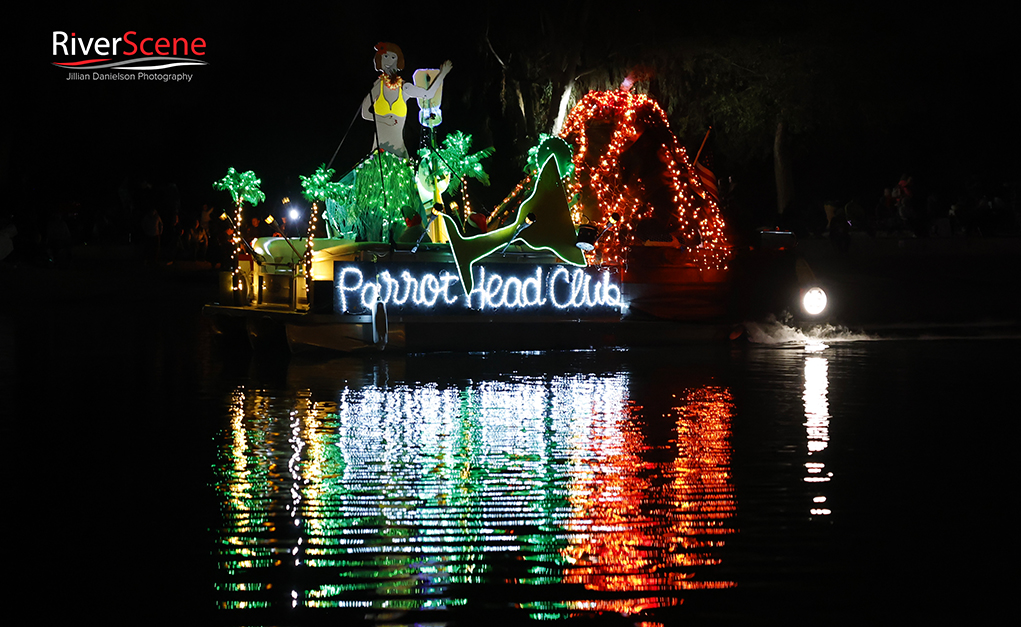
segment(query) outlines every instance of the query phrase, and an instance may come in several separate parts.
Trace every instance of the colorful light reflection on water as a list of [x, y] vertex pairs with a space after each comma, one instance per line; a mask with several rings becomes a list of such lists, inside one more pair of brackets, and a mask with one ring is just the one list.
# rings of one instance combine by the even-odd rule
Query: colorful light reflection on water
[[222, 609], [365, 608], [367, 612], [450, 609], [467, 603], [472, 589], [493, 585], [513, 588], [516, 606], [536, 618], [558, 618], [577, 612], [609, 610], [628, 614], [680, 603], [686, 590], [735, 586], [714, 573], [721, 548], [734, 529], [736, 505], [730, 465], [733, 398], [728, 388], [708, 385], [673, 390], [653, 409], [632, 400], [626, 373], [602, 375], [515, 377], [444, 386], [392, 384], [344, 388], [336, 398], [314, 399], [310, 392], [277, 396], [261, 390], [237, 388], [232, 395], [229, 433], [224, 433], [216, 470], [220, 509], [217, 603]]

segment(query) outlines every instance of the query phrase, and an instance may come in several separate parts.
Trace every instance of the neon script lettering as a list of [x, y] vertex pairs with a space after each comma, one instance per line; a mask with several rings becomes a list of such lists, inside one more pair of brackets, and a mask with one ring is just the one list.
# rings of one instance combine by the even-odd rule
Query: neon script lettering
[[336, 310], [341, 313], [371, 308], [378, 299], [389, 307], [423, 313], [454, 309], [471, 309], [493, 313], [508, 313], [545, 310], [552, 312], [565, 312], [583, 310], [619, 311], [622, 305], [621, 290], [609, 271], [558, 266], [533, 266], [525, 273], [476, 266], [477, 276], [473, 291], [466, 297], [458, 285], [460, 281], [458, 275], [445, 269], [434, 272], [416, 269], [409, 269], [337, 264], [335, 271]]

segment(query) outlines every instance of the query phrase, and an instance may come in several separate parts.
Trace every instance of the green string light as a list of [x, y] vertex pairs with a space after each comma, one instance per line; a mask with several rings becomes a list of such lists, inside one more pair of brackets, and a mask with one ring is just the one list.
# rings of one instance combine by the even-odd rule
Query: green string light
[[335, 184], [336, 193], [327, 197], [325, 215], [332, 228], [342, 233], [349, 232], [366, 241], [382, 241], [391, 224], [403, 221], [402, 208], [408, 207], [416, 211], [422, 206], [414, 180], [414, 172], [411, 162], [384, 151], [376, 151]]
[[243, 203], [247, 202], [253, 206], [265, 200], [266, 196], [260, 189], [261, 179], [257, 178], [253, 170], [240, 173], [233, 167], [229, 167], [225, 177], [213, 183], [213, 188], [222, 191], [230, 191], [235, 205], [235, 214], [232, 237], [233, 253], [232, 289], [237, 291], [243, 288], [239, 259], [243, 253], [240, 229], [242, 222]]
[[330, 182], [335, 173], [335, 169], [327, 168], [323, 163], [310, 177], [299, 175], [300, 182], [304, 190], [302, 195], [311, 202], [324, 201], [328, 199], [335, 199], [341, 194], [342, 185], [338, 182]]
[[229, 190], [235, 203], [245, 201], [254, 206], [266, 199], [265, 194], [259, 189], [261, 185], [261, 179], [257, 178], [254, 172], [250, 170], [239, 174], [234, 168], [230, 167], [226, 176], [213, 184], [214, 188], [221, 191]]
[[[487, 187], [490, 183], [488, 175], [481, 165], [481, 160], [492, 155], [496, 150], [491, 147], [469, 154], [472, 143], [472, 136], [456, 130], [445, 138], [440, 148], [435, 151], [437, 158], [436, 166], [437, 172], [428, 174], [442, 178], [447, 174], [451, 174], [451, 184], [455, 189], [457, 184], [467, 176], [473, 177]], [[419, 150], [419, 155], [422, 161], [422, 167], [432, 168], [433, 158], [433, 151], [427, 147]]]

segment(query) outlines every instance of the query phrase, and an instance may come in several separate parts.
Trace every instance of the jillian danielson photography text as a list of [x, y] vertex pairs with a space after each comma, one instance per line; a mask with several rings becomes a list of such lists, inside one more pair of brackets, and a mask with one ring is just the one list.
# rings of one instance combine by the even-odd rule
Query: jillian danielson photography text
[[71, 81], [150, 81], [173, 82], [191, 82], [194, 75], [189, 73], [147, 73], [141, 72], [137, 73], [119, 72], [70, 72], [66, 80]]

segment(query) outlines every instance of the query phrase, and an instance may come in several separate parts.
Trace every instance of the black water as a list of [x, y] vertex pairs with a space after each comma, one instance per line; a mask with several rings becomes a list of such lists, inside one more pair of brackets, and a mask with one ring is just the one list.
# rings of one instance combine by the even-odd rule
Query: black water
[[773, 328], [771, 343], [596, 352], [375, 357], [305, 361], [240, 354], [217, 345], [196, 307], [207, 286], [188, 279], [129, 275], [117, 289], [131, 295], [115, 305], [103, 288], [77, 290], [75, 300], [45, 294], [24, 306], [7, 303], [0, 314], [1, 382], [9, 457], [6, 517], [14, 581], [9, 612], [43, 618], [54, 612], [101, 617], [108, 623], [247, 624], [477, 624], [575, 619], [598, 624], [858, 624], [880, 620], [951, 623], [994, 617], [1009, 606], [1018, 546], [1013, 530], [1016, 357], [1021, 346], [1017, 337], [883, 337], [841, 334], [819, 341]]

